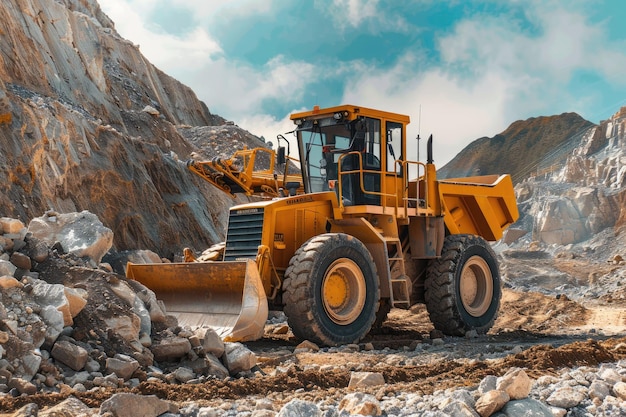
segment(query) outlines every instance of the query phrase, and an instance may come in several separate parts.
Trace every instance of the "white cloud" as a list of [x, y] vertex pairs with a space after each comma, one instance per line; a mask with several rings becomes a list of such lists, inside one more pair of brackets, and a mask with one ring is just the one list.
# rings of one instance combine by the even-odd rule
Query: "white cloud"
[[114, 21], [116, 29], [121, 36], [140, 46], [140, 50], [154, 65], [163, 70], [170, 73], [179, 68], [199, 68], [208, 65], [213, 58], [222, 54], [222, 50], [218, 42], [199, 26], [194, 28], [181, 37], [169, 34], [153, 24], [148, 23], [146, 19], [158, 5], [149, 0], [100, 0], [101, 6], [107, 15]]
[[400, 14], [389, 12], [379, 0], [331, 0], [330, 2], [326, 0], [320, 0], [316, 1], [316, 8], [317, 8], [333, 20], [335, 26], [341, 31], [367, 26], [368, 30], [374, 33], [378, 33], [382, 31], [389, 32], [406, 32], [411, 29], [412, 25]]

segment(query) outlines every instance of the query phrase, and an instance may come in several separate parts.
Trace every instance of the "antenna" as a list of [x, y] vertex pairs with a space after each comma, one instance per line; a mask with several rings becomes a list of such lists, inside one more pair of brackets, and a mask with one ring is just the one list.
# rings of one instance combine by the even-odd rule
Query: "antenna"
[[420, 148], [419, 143], [420, 139], [421, 127], [421, 103], [419, 107], [418, 120], [418, 126], [417, 143], [417, 160], [419, 163], [419, 152]]

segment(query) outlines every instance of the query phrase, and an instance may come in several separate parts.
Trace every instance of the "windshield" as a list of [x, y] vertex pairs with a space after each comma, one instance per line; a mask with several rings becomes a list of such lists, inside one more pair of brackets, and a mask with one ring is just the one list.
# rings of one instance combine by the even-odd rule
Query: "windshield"
[[305, 188], [307, 192], [318, 192], [332, 190], [333, 181], [337, 180], [337, 163], [341, 154], [351, 151], [368, 152], [380, 159], [380, 121], [376, 119], [362, 118], [349, 122], [336, 120], [330, 117], [324, 119], [306, 120], [297, 130], [303, 174], [306, 183]]

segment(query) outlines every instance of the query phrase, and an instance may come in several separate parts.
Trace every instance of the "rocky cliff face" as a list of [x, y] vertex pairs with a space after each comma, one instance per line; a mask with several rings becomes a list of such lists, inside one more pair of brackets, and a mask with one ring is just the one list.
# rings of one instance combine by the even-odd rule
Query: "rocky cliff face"
[[516, 190], [521, 211], [523, 215], [518, 224], [530, 233], [532, 239], [549, 244], [567, 245], [584, 241], [608, 228], [615, 228], [616, 234], [624, 224], [626, 216], [626, 106], [598, 126], [586, 131], [582, 137], [579, 144], [570, 151], [565, 163], [561, 165], [555, 164], [539, 171], [533, 176], [517, 185]]
[[[199, 250], [221, 239], [226, 219], [226, 209], [232, 200], [193, 177], [183, 162], [202, 145], [202, 134], [195, 144], [185, 139], [179, 130], [197, 126], [221, 125], [225, 120], [212, 114], [190, 89], [157, 69], [145, 59], [137, 47], [118, 35], [111, 20], [100, 10], [96, 0], [7, 0], [0, 3], [0, 175], [0, 214], [27, 221], [48, 211], [69, 212], [88, 210], [96, 214], [114, 233], [114, 249], [147, 248], [169, 258], [187, 245]], [[213, 140], [221, 141], [218, 131]]]

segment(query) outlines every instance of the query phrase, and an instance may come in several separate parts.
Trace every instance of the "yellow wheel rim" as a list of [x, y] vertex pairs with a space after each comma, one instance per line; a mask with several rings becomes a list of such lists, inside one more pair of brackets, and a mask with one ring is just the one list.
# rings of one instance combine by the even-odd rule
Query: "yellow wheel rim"
[[463, 306], [468, 313], [475, 317], [479, 317], [485, 314], [490, 307], [493, 296], [493, 281], [491, 271], [486, 261], [481, 256], [472, 256], [465, 264], [461, 273], [460, 284], [460, 295]]
[[345, 258], [341, 258], [334, 261], [328, 268], [322, 283], [322, 302], [325, 310], [329, 318], [335, 323], [342, 325], [346, 325], [355, 321], [360, 314], [365, 304], [366, 292], [365, 280], [362, 272], [358, 265], [352, 260]]

